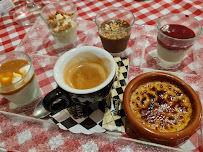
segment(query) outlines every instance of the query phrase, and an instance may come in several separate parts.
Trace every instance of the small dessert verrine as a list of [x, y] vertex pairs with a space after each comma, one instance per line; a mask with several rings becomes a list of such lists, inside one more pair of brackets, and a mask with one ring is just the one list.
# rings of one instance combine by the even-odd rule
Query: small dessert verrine
[[19, 52], [11, 52], [0, 56], [3, 58], [0, 61], [1, 66], [0, 67], [0, 94], [10, 101], [16, 104], [17, 105], [24, 105], [33, 101], [37, 99], [39, 90], [39, 88], [34, 71], [30, 57], [27, 54]]
[[77, 26], [76, 22], [70, 17], [74, 14], [72, 13], [70, 14], [58, 11], [57, 10], [55, 14], [51, 14], [47, 20], [52, 21], [53, 21], [48, 24], [48, 26], [53, 37], [55, 38], [56, 42], [67, 44], [68, 44], [74, 41], [77, 38], [75, 37], [77, 34]]
[[201, 24], [195, 19], [186, 15], [173, 13], [175, 14], [171, 14], [161, 17], [157, 23], [158, 34], [157, 37], [157, 53], [159, 57], [163, 60], [167, 62], [176, 63], [180, 63], [186, 55], [190, 50], [194, 43], [197, 38], [201, 33]]
[[124, 30], [130, 26], [130, 25], [127, 21], [118, 19], [116, 20], [110, 20], [106, 21], [101, 24], [101, 29], [99, 29], [99, 33], [104, 49], [111, 53], [119, 53], [125, 50], [127, 47], [130, 36], [130, 32], [128, 30]]
[[48, 27], [50, 32], [54, 38], [57, 44], [66, 45], [76, 42], [77, 36], [77, 27], [76, 14], [77, 10], [75, 5], [73, 3], [69, 2], [57, 2], [48, 5], [44, 8], [43, 9], [40, 15]]
[[[125, 51], [128, 45], [129, 40], [131, 33], [131, 28], [135, 21], [134, 16], [130, 11], [120, 8], [112, 8], [110, 9], [106, 9], [98, 13], [95, 19], [95, 22], [98, 28], [98, 32], [102, 42], [103, 48], [112, 54], [112, 55], [119, 56]], [[108, 14], [113, 14], [112, 16]]]

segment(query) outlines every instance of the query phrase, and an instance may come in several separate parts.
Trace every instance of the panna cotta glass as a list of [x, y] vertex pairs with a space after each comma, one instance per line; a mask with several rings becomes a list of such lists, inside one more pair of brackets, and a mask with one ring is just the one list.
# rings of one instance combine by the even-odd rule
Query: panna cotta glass
[[13, 52], [6, 53], [2, 55], [0, 55], [0, 94], [8, 100], [15, 104], [19, 106], [25, 105], [31, 102], [36, 100], [38, 97], [39, 90], [39, 86], [36, 78], [31, 58], [26, 54], [22, 52], [13, 51]]
[[173, 13], [164, 16], [159, 19], [157, 23], [158, 34], [157, 37], [157, 53], [159, 58], [163, 61], [167, 62], [168, 64], [165, 68], [177, 67], [178, 64], [179, 66], [181, 62], [190, 50], [194, 44], [196, 39], [201, 35], [202, 31], [202, 26], [200, 22], [194, 18], [187, 15], [177, 13]]
[[43, 8], [40, 14], [40, 15], [42, 19], [48, 27], [51, 34], [53, 36], [56, 43], [57, 44], [63, 46], [75, 43], [77, 39], [77, 7], [71, 2], [63, 1], [61, 1], [56, 2], [49, 4]]
[[104, 49], [110, 53], [114, 56], [125, 56], [125, 52], [126, 48], [127, 48], [131, 33], [131, 29], [135, 21], [135, 17], [131, 11], [121, 8], [108, 8], [110, 9], [105, 9], [101, 11], [96, 15], [95, 22], [98, 28], [98, 32], [101, 39], [102, 44]]

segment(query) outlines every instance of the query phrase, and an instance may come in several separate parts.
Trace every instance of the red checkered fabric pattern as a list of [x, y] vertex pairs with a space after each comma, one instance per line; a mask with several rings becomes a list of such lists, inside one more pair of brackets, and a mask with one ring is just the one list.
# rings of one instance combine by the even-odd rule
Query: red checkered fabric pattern
[[[122, 7], [127, 9], [134, 13], [135, 17], [135, 24], [155, 25], [159, 17], [160, 17], [169, 13], [182, 13], [193, 16], [203, 24], [202, 10], [203, 6], [203, 2], [200, 0], [189, 0], [185, 1], [179, 0], [174, 1], [172, 0], [155, 0], [143, 1], [129, 0], [123, 1], [125, 0], [114, 1], [98, 0], [84, 1], [80, 0], [76, 1], [76, 0], [72, 2], [76, 4], [78, 12], [78, 19], [89, 20], [94, 21], [96, 14], [101, 10], [105, 8], [118, 7]], [[0, 18], [0, 35], [1, 39], [0, 44], [0, 53], [4, 53], [6, 52], [13, 51], [20, 42], [24, 37], [27, 31], [29, 31], [30, 27], [21, 27], [13, 21], [13, 14], [15, 10], [14, 9], [4, 16]], [[23, 3], [22, 1], [18, 2], [18, 0], [14, 5], [18, 5]], [[42, 2], [47, 2], [46, 0]]]
[[[39, 151], [116, 151], [150, 151], [167, 151], [165, 149], [151, 145], [120, 139], [126, 135], [119, 134], [117, 139], [115, 140], [112, 136], [108, 137], [104, 134], [100, 135], [84, 135], [74, 134], [60, 129], [55, 125], [49, 121], [37, 120], [14, 114], [12, 114], [17, 112], [10, 113], [8, 103], [4, 98], [2, 101], [5, 107], [0, 107], [1, 112], [0, 115], [0, 148], [10, 151], [28, 151], [32, 152]], [[133, 56], [129, 56], [130, 61], [135, 57], [140, 57], [143, 47], [141, 44], [141, 40], [145, 39], [149, 44], [144, 46], [145, 52], [147, 54], [154, 50], [154, 45], [149, 45], [152, 41], [154, 44], [155, 38], [150, 31], [150, 28], [155, 29], [156, 22], [160, 17], [169, 13], [182, 13], [193, 16], [203, 24], [203, 18], [202, 14], [203, 8], [203, 2], [200, 0], [175, 0], [151, 0], [147, 1], [123, 0], [113, 1], [115, 0], [94, 0], [86, 1], [78, 0], [73, 0], [77, 7], [79, 20], [88, 20], [85, 22], [92, 23], [88, 26], [90, 33], [89, 40], [85, 39], [86, 31], [78, 30], [78, 44], [89, 45], [93, 45], [101, 47], [101, 42], [96, 40], [93, 44], [93, 39], [98, 37], [98, 35], [94, 33], [95, 27], [94, 22], [87, 22], [90, 21], [94, 21], [96, 14], [101, 10], [105, 8], [122, 7], [127, 9], [134, 13], [135, 17], [135, 24], [138, 24], [137, 29], [133, 30], [129, 44], [129, 51], [131, 51], [135, 46], [134, 38], [144, 29], [148, 35], [139, 35], [140, 41], [137, 41], [136, 50]], [[60, 54], [59, 52], [52, 52], [46, 49], [49, 44], [47, 43], [42, 45], [34, 50], [29, 50], [28, 46], [24, 47], [24, 51], [32, 56], [32, 58], [39, 85], [43, 94], [46, 94], [57, 86], [53, 78], [53, 67], [55, 62]], [[12, 51], [18, 46], [18, 50], [26, 43], [30, 44], [30, 35], [25, 35], [33, 30], [32, 26], [22, 27], [15, 23], [12, 16], [15, 10], [14, 8], [7, 14], [0, 18], [0, 54]], [[202, 100], [203, 98], [203, 83], [200, 77], [203, 69], [203, 64], [201, 58], [203, 55], [202, 43], [203, 37], [200, 37], [196, 54], [196, 62], [200, 65], [196, 71], [192, 70], [193, 64], [193, 54], [191, 54], [185, 59], [184, 63], [186, 63], [190, 66], [185, 66], [184, 73], [189, 74], [195, 74], [199, 76], [193, 80], [194, 76], [186, 81], [191, 84], [195, 81], [194, 88], [198, 88]], [[191, 150], [196, 152], [203, 151], [201, 127], [183, 145], [178, 145], [176, 148]], [[138, 73], [143, 72], [135, 63], [128, 73]], [[16, 1], [14, 5], [22, 5], [23, 1]], [[146, 68], [148, 62], [144, 62], [141, 68]], [[50, 57], [44, 63], [45, 57], [42, 55], [47, 55]], [[51, 2], [47, 0], [42, 1], [45, 3]], [[49, 39], [49, 35], [44, 36]], [[172, 152], [174, 147], [170, 147]], [[142, 25], [151, 25], [149, 26], [140, 26]], [[33, 55], [34, 53], [38, 55]]]

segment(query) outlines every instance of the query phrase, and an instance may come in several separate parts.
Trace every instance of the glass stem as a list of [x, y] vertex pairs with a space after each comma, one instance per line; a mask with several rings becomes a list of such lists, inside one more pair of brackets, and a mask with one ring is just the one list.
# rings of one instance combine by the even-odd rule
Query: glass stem
[[34, 0], [26, 0], [26, 6], [29, 10], [29, 8], [34, 8], [35, 6]]

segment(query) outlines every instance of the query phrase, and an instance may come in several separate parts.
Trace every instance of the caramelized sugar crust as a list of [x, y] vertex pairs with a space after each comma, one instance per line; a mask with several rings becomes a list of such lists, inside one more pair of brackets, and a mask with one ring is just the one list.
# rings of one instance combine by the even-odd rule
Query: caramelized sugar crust
[[191, 118], [192, 113], [192, 109], [190, 101], [188, 96], [176, 86], [167, 82], [153, 81], [155, 82], [150, 82], [141, 85], [132, 93], [130, 101], [130, 106], [133, 113], [143, 124], [150, 128], [158, 131], [167, 133], [180, 131], [186, 127]]

